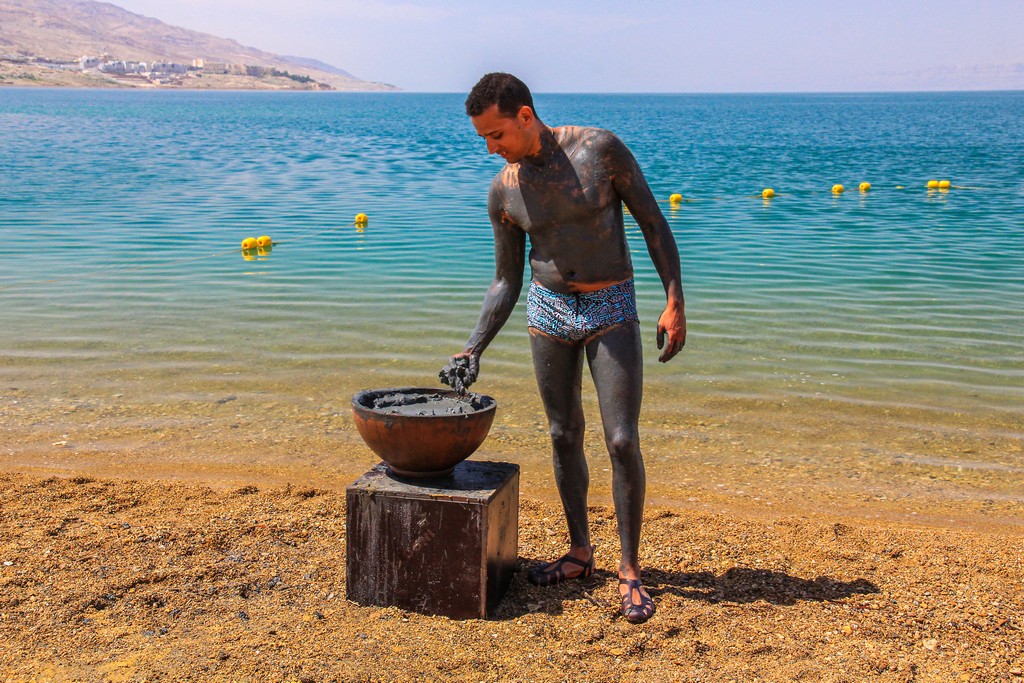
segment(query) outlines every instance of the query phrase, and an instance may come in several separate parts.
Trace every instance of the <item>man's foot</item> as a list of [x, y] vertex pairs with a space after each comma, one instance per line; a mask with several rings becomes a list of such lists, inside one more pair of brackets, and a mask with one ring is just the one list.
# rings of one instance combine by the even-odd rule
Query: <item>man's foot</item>
[[[595, 568], [593, 547], [591, 547], [590, 558], [586, 562], [569, 554], [565, 555], [551, 563], [528, 571], [528, 580], [533, 584], [539, 586], [551, 586], [570, 579], [585, 578], [591, 575]], [[570, 565], [569, 569], [572, 573], [566, 574], [566, 565]]]
[[[647, 621], [655, 612], [655, 604], [642, 585], [640, 579], [629, 579], [619, 577], [619, 583], [622, 614], [630, 623], [637, 624]], [[627, 587], [623, 593], [623, 586]]]

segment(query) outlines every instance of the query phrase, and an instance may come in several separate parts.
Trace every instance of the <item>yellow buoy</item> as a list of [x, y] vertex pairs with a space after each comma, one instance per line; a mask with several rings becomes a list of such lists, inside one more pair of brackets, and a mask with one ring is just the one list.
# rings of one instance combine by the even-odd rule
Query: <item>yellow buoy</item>
[[870, 183], [866, 182], [862, 182], [861, 184], [860, 182], [859, 188], [860, 192], [865, 193], [869, 191], [870, 191], [871, 187]]
[[899, 185], [898, 185], [894, 188], [897, 189], [905, 189], [905, 186]]
[[927, 188], [930, 189], [937, 189], [940, 185], [938, 180], [929, 180], [927, 184]]
[[939, 189], [949, 189], [951, 186], [951, 182], [948, 180], [941, 180], [938, 185]]
[[271, 237], [265, 235], [257, 238], [256, 243], [257, 247], [263, 247], [272, 246], [273, 243]]
[[676, 194], [671, 194], [669, 198], [669, 202], [674, 204], [682, 202], [683, 198], [682, 194], [674, 193]]
[[844, 186], [840, 184], [837, 184], [832, 187], [832, 193], [835, 194], [840, 194], [844, 192], [845, 190]]
[[365, 213], [360, 213], [355, 216], [355, 223], [364, 225], [368, 223], [368, 217]]
[[762, 197], [765, 199], [772, 199], [775, 195], [775, 191], [771, 188], [767, 188], [762, 191]]
[[242, 241], [241, 246], [242, 250], [250, 250], [255, 249], [258, 245], [256, 238], [248, 237]]

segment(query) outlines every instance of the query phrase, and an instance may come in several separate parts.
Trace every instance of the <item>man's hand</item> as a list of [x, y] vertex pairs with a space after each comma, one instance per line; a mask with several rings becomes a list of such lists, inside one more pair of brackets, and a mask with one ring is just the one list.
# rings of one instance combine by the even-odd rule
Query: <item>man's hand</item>
[[[664, 350], [659, 358], [659, 362], [666, 362], [672, 359], [684, 346], [686, 337], [686, 322], [684, 310], [681, 304], [676, 304], [669, 302], [659, 319], [657, 330], [657, 347]], [[666, 333], [668, 337], [668, 342], [666, 346], [665, 342]]]
[[475, 382], [479, 374], [479, 355], [468, 352], [463, 352], [452, 356], [448, 363], [439, 371], [439, 378], [441, 382], [450, 386], [461, 394], [465, 394], [471, 384]]

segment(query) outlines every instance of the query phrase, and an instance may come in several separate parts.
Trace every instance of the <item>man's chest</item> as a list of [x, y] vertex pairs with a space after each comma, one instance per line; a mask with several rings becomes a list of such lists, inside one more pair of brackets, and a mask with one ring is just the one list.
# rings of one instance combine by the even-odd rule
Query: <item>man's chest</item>
[[621, 201], [615, 191], [611, 176], [600, 166], [579, 166], [566, 163], [561, 167], [545, 173], [520, 172], [517, 183], [505, 189], [505, 211], [514, 222], [529, 233], [533, 233], [555, 227], [569, 225], [600, 224], [609, 210], [615, 208]]

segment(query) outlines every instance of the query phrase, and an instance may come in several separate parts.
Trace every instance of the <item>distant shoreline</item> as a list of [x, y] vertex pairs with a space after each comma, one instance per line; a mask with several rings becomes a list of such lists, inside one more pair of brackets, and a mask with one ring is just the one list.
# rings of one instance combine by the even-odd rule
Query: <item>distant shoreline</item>
[[206, 90], [229, 91], [364, 92], [397, 92], [396, 88], [382, 84], [366, 82], [367, 87], [351, 88], [314, 81], [300, 82], [286, 76], [254, 76], [235, 74], [205, 74], [200, 77], [189, 77], [168, 84], [158, 83], [139, 77], [120, 77], [94, 72], [56, 70], [29, 63], [19, 63], [0, 60], [0, 87], [46, 87], [80, 89], [141, 90], [178, 90], [199, 91]]

